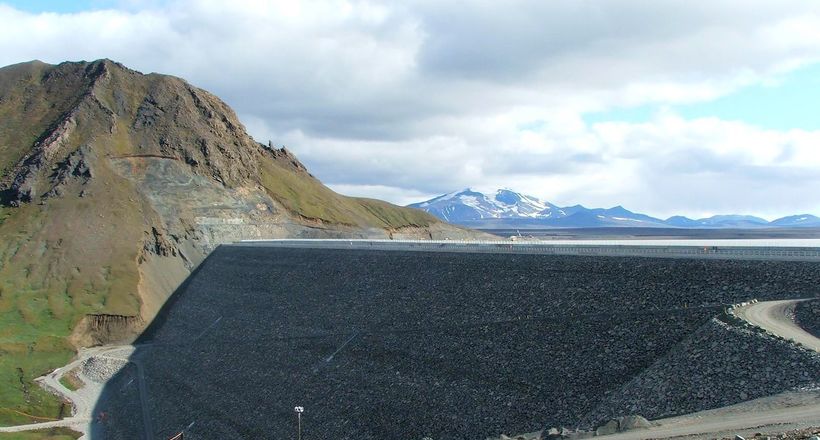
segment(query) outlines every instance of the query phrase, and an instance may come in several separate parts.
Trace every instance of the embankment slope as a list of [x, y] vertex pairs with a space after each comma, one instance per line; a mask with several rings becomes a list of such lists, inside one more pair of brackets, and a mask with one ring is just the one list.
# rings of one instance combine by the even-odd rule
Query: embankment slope
[[[820, 270], [816, 263], [760, 261], [695, 260], [312, 249], [236, 246], [223, 246], [210, 256], [197, 274], [174, 297], [143, 336], [133, 359], [143, 365], [150, 397], [148, 412], [155, 424], [183, 428], [195, 420], [196, 429], [226, 438], [285, 437], [293, 433], [293, 406], [305, 406], [305, 435], [341, 438], [484, 438], [493, 435], [536, 431], [547, 426], [588, 424], [624, 411], [660, 415], [712, 408], [768, 393], [818, 382], [818, 369], [805, 371], [791, 364], [809, 365], [790, 351], [712, 321], [726, 306], [753, 296], [766, 299], [816, 295]], [[140, 423], [128, 415], [140, 410], [138, 400], [117, 398], [117, 392], [128, 381], [115, 378], [109, 385], [110, 394], [98, 407], [113, 414], [109, 434], [118, 439], [140, 429]], [[677, 382], [663, 367], [665, 360], [671, 365], [693, 364]], [[756, 369], [755, 352], [776, 354], [766, 362], [771, 371]], [[782, 367], [794, 370], [771, 383], [766, 382]], [[726, 384], [711, 391], [704, 387], [725, 380]], [[648, 391], [627, 399], [630, 389]], [[655, 398], [656, 384], [668, 383]], [[707, 382], [703, 387], [689, 383], [700, 378]], [[686, 399], [688, 388], [701, 395]], [[720, 358], [727, 353], [746, 356]]]
[[820, 299], [816, 299], [811, 301], [806, 301], [798, 303], [795, 308], [795, 320], [800, 326], [802, 328], [813, 335], [817, 338], [820, 338]]

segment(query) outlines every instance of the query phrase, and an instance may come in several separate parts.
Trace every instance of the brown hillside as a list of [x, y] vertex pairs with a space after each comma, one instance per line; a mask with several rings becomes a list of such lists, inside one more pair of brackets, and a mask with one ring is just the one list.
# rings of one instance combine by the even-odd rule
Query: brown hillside
[[[8, 395], [0, 393], [0, 406], [42, 413], [50, 408], [46, 402], [40, 408], [29, 380], [64, 361], [71, 347], [109, 342], [131, 337], [149, 321], [170, 293], [207, 254], [220, 243], [245, 238], [316, 237], [462, 237], [470, 233], [445, 225], [423, 212], [373, 200], [344, 197], [323, 186], [288, 150], [268, 148], [250, 138], [232, 110], [215, 96], [172, 76], [138, 73], [110, 60], [49, 65], [38, 61], [0, 68], [0, 355], [0, 388], [19, 390]], [[0, 421], [24, 422], [28, 420], [0, 412]]]

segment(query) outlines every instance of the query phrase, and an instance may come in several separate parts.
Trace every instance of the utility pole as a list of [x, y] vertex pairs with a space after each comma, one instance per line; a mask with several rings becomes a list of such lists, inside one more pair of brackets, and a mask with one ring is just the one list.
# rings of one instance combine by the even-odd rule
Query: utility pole
[[304, 408], [301, 406], [296, 406], [294, 409], [297, 415], [297, 440], [301, 440], [301, 415], [304, 411]]

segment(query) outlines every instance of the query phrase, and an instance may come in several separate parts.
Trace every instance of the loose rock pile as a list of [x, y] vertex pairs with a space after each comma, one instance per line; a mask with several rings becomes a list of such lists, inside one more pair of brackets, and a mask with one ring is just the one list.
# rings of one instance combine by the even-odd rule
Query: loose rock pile
[[91, 357], [84, 361], [81, 368], [84, 375], [95, 382], [100, 383], [104, 383], [110, 379], [126, 365], [127, 361], [118, 359], [95, 357]]

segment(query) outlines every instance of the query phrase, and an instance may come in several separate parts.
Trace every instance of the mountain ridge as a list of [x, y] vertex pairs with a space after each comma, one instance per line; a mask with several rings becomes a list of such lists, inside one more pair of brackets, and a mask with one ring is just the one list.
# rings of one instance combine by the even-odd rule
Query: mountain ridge
[[579, 205], [561, 207], [546, 201], [507, 189], [500, 189], [489, 195], [468, 188], [464, 190], [445, 194], [425, 201], [406, 206], [423, 210], [445, 221], [465, 226], [491, 229], [511, 227], [532, 228], [545, 227], [581, 228], [590, 227], [657, 227], [690, 228], [752, 228], [775, 227], [820, 227], [820, 218], [810, 214], [793, 215], [777, 219], [770, 222], [759, 217], [748, 215], [717, 215], [706, 218], [692, 219], [682, 216], [672, 216], [666, 219], [662, 219], [631, 211], [620, 205], [609, 208], [589, 208]]

